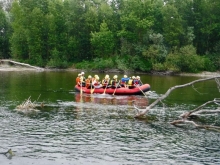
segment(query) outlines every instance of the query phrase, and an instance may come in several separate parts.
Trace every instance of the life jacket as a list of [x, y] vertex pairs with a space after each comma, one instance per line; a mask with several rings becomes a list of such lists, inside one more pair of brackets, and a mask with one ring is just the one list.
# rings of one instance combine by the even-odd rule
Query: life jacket
[[111, 79], [111, 84], [112, 86], [116, 86], [117, 82], [117, 79], [113, 79], [112, 81]]
[[86, 79], [86, 86], [88, 89], [91, 85], [91, 79]]
[[138, 85], [139, 83], [139, 81], [135, 79], [134, 82], [135, 85]]
[[102, 85], [105, 86], [109, 84], [109, 80], [105, 79], [102, 80]]
[[133, 79], [129, 79], [128, 84], [129, 86], [133, 86], [134, 84], [134, 83]]
[[79, 85], [80, 85], [80, 77], [77, 77], [76, 80], [76, 84]]

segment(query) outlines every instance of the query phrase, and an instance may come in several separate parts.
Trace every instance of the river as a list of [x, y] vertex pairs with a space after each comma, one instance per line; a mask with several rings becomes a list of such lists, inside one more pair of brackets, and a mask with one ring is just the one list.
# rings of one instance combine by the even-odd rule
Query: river
[[[82, 97], [74, 91], [75, 80], [77, 73], [65, 71], [46, 71], [42, 72], [28, 71], [13, 71], [9, 72], [0, 72], [0, 118], [1, 122], [0, 127], [0, 152], [4, 152], [11, 148], [16, 155], [12, 157], [7, 157], [1, 153], [0, 158], [0, 165], [62, 165], [101, 164], [111, 165], [134, 164], [190, 164], [220, 164], [220, 133], [201, 129], [197, 129], [191, 125], [181, 126], [176, 127], [168, 123], [178, 118], [179, 115], [196, 107], [208, 101], [219, 97], [219, 92], [214, 80], [198, 83], [193, 86], [183, 88], [173, 91], [168, 98], [163, 101], [165, 108], [161, 103], [152, 109], [143, 120], [134, 119], [135, 112], [131, 102], [135, 100], [138, 107], [144, 108], [162, 94], [164, 94], [170, 87], [190, 82], [200, 78], [185, 76], [160, 76], [140, 75], [143, 83], [150, 83], [152, 94], [147, 97], [143, 96], [117, 96], [96, 94], [90, 95], [84, 93]], [[43, 108], [39, 108], [39, 111], [25, 112], [17, 112], [15, 107], [30, 97], [32, 101], [45, 104]], [[201, 124], [207, 124], [220, 125], [220, 115], [213, 115], [200, 118], [197, 122]], [[212, 104], [206, 107], [206, 109], [216, 109], [218, 106]], [[99, 74], [100, 78], [104, 77], [104, 74]], [[119, 78], [124, 75], [118, 74]], [[113, 77], [114, 73], [109, 76]], [[96, 73], [89, 73], [93, 75]]]

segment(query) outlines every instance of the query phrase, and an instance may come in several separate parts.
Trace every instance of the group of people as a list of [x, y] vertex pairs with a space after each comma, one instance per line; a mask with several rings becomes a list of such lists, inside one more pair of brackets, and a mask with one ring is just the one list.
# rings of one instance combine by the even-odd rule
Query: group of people
[[77, 78], [76, 79], [76, 83], [79, 87], [80, 86], [88, 88], [118, 88], [122, 87], [131, 89], [138, 85], [140, 86], [143, 85], [140, 79], [140, 76], [137, 76], [127, 77], [127, 75], [125, 75], [119, 80], [117, 75], [114, 75], [112, 79], [111, 80], [109, 75], [105, 75], [105, 77], [101, 80], [100, 80], [98, 75], [94, 75], [93, 78], [90, 74], [86, 79], [84, 71], [83, 73], [82, 71], [81, 73], [79, 73]]

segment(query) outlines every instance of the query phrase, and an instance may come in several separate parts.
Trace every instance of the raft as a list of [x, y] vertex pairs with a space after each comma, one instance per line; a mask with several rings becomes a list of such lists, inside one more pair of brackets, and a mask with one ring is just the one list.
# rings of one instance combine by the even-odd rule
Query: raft
[[[114, 89], [116, 88], [106, 88], [106, 89], [102, 87], [100, 88], [89, 89], [85, 87], [82, 87], [82, 92], [85, 93], [89, 94], [94, 93], [103, 94], [105, 91], [105, 94], [123, 95], [139, 95], [144, 93], [142, 92], [146, 92], [150, 90], [150, 85], [148, 84], [144, 84], [140, 86], [135, 86], [135, 87], [131, 89], [123, 87], [118, 88]], [[81, 88], [80, 86], [76, 85], [75, 88], [76, 91], [79, 92], [80, 92]]]

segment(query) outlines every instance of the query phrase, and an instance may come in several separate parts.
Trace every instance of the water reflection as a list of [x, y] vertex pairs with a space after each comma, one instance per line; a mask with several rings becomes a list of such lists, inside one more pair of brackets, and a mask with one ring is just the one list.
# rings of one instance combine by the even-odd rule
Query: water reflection
[[149, 103], [148, 98], [145, 97], [140, 95], [130, 95], [120, 96], [105, 94], [85, 94], [75, 93], [75, 100], [76, 102], [89, 103], [93, 103], [107, 105], [125, 105], [132, 106], [132, 101], [135, 101], [135, 104], [141, 107], [146, 107]]

